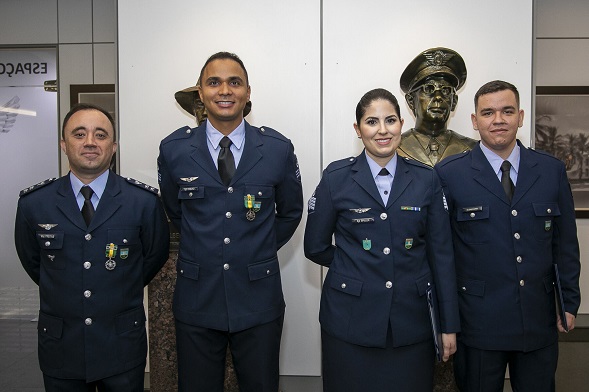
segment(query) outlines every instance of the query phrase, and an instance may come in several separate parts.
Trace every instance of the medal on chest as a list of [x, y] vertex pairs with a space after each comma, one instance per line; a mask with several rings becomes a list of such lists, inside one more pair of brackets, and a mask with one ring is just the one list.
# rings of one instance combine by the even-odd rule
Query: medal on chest
[[116, 267], [116, 261], [112, 259], [117, 256], [116, 255], [118, 247], [113, 243], [109, 243], [111, 244], [106, 245], [106, 250], [105, 254], [108, 258], [105, 263], [105, 268], [110, 271], [114, 270]]

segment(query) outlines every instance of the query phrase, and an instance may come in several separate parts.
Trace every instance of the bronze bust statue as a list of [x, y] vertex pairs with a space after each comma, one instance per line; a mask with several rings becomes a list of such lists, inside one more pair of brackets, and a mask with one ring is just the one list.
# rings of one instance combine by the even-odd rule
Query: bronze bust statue
[[[179, 105], [186, 111], [195, 117], [198, 126], [207, 118], [206, 109], [200, 98], [198, 91], [200, 84], [200, 77], [195, 86], [188, 87], [175, 93], [175, 98]], [[250, 113], [252, 105], [251, 101], [248, 101], [243, 112], [244, 117]]]
[[467, 75], [466, 67], [463, 58], [456, 52], [448, 48], [438, 47], [429, 49], [419, 54], [406, 68], [400, 78], [400, 86], [405, 95], [407, 103], [416, 118], [415, 127], [403, 133], [400, 145], [397, 151], [401, 156], [412, 158], [432, 167], [443, 158], [472, 149], [478, 141], [452, 131], [447, 128], [450, 115], [455, 110], [458, 99], [457, 91], [464, 85]]

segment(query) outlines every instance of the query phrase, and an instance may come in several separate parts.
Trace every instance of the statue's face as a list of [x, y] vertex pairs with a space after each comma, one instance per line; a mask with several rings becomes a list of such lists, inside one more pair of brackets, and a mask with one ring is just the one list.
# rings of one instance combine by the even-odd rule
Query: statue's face
[[427, 79], [419, 86], [413, 89], [411, 93], [413, 98], [413, 109], [416, 118], [426, 123], [446, 123], [451, 113], [455, 108], [456, 104], [456, 91], [453, 85], [441, 76], [434, 76]]

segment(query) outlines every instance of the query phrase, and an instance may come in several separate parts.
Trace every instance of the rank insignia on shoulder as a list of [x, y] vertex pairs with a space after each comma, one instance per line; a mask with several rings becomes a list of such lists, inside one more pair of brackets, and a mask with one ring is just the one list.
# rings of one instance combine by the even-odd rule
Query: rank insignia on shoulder
[[57, 180], [59, 178], [51, 178], [46, 180], [45, 180], [20, 191], [19, 196], [21, 197], [34, 191], [43, 187], [44, 186], [49, 184]]
[[144, 189], [153, 193], [158, 194], [158, 189], [134, 179], [129, 177], [127, 177], [126, 180], [127, 182], [140, 188]]

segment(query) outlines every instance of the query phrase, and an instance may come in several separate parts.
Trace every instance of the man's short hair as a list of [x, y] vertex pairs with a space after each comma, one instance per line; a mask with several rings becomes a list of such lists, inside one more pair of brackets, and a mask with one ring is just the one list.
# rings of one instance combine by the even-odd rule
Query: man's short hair
[[76, 113], [83, 110], [95, 110], [100, 112], [106, 116], [111, 124], [113, 129], [113, 140], [116, 141], [116, 137], [115, 124], [114, 120], [110, 113], [101, 107], [93, 104], [85, 103], [78, 103], [73, 106], [64, 118], [62, 125], [62, 139], [65, 139], [65, 128], [70, 118]]
[[209, 63], [215, 60], [222, 60], [227, 59], [232, 60], [238, 63], [243, 70], [245, 74], [246, 80], [246, 85], [249, 86], [248, 74], [243, 62], [236, 54], [228, 52], [218, 52], [209, 57], [203, 66], [200, 73], [199, 79], [202, 84], [203, 82], [202, 78], [206, 67]]
[[508, 82], [500, 80], [496, 80], [488, 82], [479, 88], [474, 97], [475, 112], [478, 107], [478, 100], [480, 96], [497, 92], [507, 90], [509, 90], [513, 92], [515, 96], [518, 110], [520, 106], [520, 100], [519, 93], [516, 87], [512, 84]]

